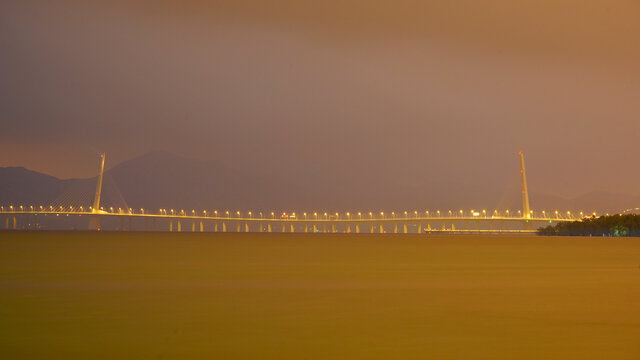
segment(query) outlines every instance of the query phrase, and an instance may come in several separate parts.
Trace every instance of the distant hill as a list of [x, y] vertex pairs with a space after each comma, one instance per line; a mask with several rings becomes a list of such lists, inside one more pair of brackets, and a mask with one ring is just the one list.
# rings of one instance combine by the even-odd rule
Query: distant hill
[[5, 206], [19, 204], [31, 205], [48, 204], [55, 200], [63, 191], [68, 186], [69, 182], [47, 175], [20, 167], [0, 167], [0, 204]]
[[[123, 162], [105, 172], [102, 206], [144, 208], [156, 210], [160, 208], [224, 210], [339, 211], [375, 210], [379, 211], [471, 209], [519, 209], [521, 205], [520, 192], [511, 190], [500, 192], [495, 189], [475, 189], [451, 181], [446, 184], [428, 183], [426, 179], [409, 184], [389, 183], [375, 178], [366, 183], [353, 183], [346, 179], [338, 183], [317, 184], [311, 185], [288, 183], [281, 180], [249, 174], [222, 165], [216, 162], [190, 159], [163, 152], [153, 152]], [[75, 204], [92, 205], [96, 178], [64, 180], [19, 167], [0, 168], [0, 205], [38, 205], [43, 204], [64, 205]], [[552, 195], [531, 193], [531, 204], [534, 209], [583, 211], [616, 212], [627, 208], [640, 206], [640, 197], [595, 191], [576, 198], [568, 199]]]
[[259, 209], [282, 208], [302, 198], [302, 192], [293, 185], [274, 180], [253, 176], [224, 166], [215, 162], [195, 160], [176, 156], [165, 152], [153, 152], [124, 162], [106, 172], [115, 182], [129, 205], [133, 207], [200, 209]]

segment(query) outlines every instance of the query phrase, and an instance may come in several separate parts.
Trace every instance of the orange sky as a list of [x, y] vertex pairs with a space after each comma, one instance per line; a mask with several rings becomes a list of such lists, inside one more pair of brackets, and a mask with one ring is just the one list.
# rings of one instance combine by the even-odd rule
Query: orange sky
[[162, 149], [193, 157], [211, 159], [251, 172], [309, 181], [365, 181], [383, 176], [418, 186], [434, 181], [453, 181], [479, 187], [503, 187], [517, 166], [516, 151], [525, 149], [533, 188], [541, 192], [572, 196], [595, 189], [639, 195], [640, 170], [632, 160], [638, 153], [640, 77], [640, 4], [636, 1], [439, 1], [162, 1], [83, 2], [66, 0], [52, 4], [47, 1], [4, 1], [0, 6], [0, 136], [0, 166], [21, 165], [62, 177], [89, 176], [95, 172], [94, 155], [99, 151], [108, 151], [112, 164], [153, 149]]

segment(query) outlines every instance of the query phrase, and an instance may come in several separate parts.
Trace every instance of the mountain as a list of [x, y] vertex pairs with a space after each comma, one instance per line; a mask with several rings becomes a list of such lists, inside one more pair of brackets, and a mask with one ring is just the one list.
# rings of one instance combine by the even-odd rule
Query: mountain
[[30, 205], [48, 204], [54, 201], [63, 191], [69, 182], [47, 175], [20, 167], [0, 167], [0, 205], [6, 206], [19, 204]]
[[[243, 172], [214, 162], [190, 159], [163, 152], [152, 152], [119, 164], [105, 172], [101, 205], [106, 208], [126, 207], [151, 209], [156, 212], [158, 208], [173, 209], [261, 211], [381, 211], [471, 209], [518, 209], [521, 205], [520, 192], [514, 189], [501, 191], [473, 188], [452, 182], [444, 184], [430, 183], [428, 179], [414, 179], [408, 182], [400, 175], [397, 181], [377, 179], [365, 182], [337, 178], [332, 182], [308, 185], [303, 181], [294, 183]], [[87, 206], [92, 205], [96, 178], [64, 180], [19, 167], [0, 168], [0, 205], [22, 205]], [[532, 209], [543, 210], [615, 212], [640, 205], [640, 197], [596, 191], [571, 199], [532, 192], [531, 197]]]
[[303, 193], [293, 185], [275, 180], [247, 174], [211, 161], [204, 161], [189, 159], [163, 152], [153, 152], [124, 162], [109, 170], [105, 176], [112, 178], [129, 206], [137, 208], [144, 207], [155, 209], [161, 208], [188, 209], [228, 209], [233, 210], [286, 208], [288, 204], [304, 201]]

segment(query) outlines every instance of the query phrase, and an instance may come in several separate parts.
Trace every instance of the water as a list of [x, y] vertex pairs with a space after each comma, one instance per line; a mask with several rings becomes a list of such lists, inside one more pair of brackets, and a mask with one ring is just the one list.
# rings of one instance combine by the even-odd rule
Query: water
[[640, 239], [456, 236], [275, 234], [113, 233], [0, 232], [0, 358], [79, 358], [182, 359], [187, 358], [260, 359], [542, 359], [639, 359], [640, 351]]

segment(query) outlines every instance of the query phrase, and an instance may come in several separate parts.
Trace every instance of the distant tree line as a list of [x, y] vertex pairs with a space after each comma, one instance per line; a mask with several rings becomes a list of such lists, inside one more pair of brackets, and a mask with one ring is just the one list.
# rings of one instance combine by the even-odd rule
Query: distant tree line
[[580, 221], [568, 222], [563, 222], [559, 223], [554, 226], [550, 225], [546, 227], [542, 227], [537, 230], [538, 235], [557, 236], [614, 236], [618, 237], [623, 236], [640, 236], [640, 215], [631, 214], [627, 215], [621, 215], [616, 215], [585, 218]]

